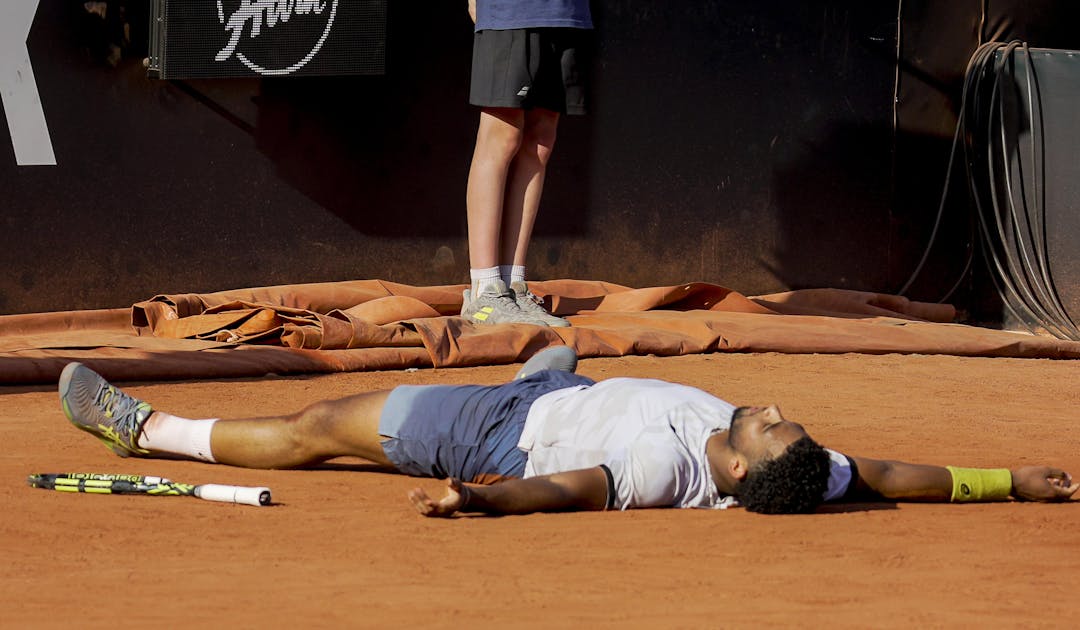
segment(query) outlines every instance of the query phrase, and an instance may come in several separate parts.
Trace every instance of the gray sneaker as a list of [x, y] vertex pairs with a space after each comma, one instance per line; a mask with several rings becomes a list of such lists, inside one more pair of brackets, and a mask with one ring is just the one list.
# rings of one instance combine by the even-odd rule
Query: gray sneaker
[[568, 346], [552, 346], [539, 352], [526, 361], [515, 376], [514, 380], [524, 379], [538, 372], [546, 370], [556, 370], [571, 373], [576, 371], [578, 360], [575, 350]]
[[522, 310], [515, 301], [514, 294], [508, 290], [503, 282], [497, 281], [489, 285], [474, 298], [469, 290], [463, 292], [463, 304], [461, 316], [475, 324], [493, 324], [514, 323], [547, 326], [546, 322], [530, 313]]
[[513, 282], [510, 289], [513, 294], [518, 308], [527, 313], [551, 327], [567, 327], [572, 326], [568, 320], [550, 314], [542, 306], [543, 300], [531, 292], [525, 282]]
[[132, 397], [110, 384], [94, 371], [79, 363], [69, 363], [63, 370], [59, 380], [59, 396], [64, 413], [75, 426], [98, 437], [108, 448], [121, 457], [148, 455], [148, 450], [138, 447], [137, 440], [146, 421], [154, 411], [149, 404]]

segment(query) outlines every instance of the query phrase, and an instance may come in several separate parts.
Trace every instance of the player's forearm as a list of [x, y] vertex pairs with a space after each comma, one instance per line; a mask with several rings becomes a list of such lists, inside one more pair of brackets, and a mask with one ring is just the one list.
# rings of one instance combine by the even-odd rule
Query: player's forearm
[[887, 499], [916, 501], [941, 502], [950, 501], [953, 485], [952, 476], [948, 469], [944, 467], [892, 461], [866, 460], [859, 463], [861, 480], [865, 494]]
[[597, 469], [526, 479], [512, 480], [492, 485], [478, 485], [466, 484], [467, 498], [460, 512], [482, 512], [496, 514], [524, 514], [538, 512], [577, 510], [601, 510], [606, 506], [606, 478], [601, 470]]

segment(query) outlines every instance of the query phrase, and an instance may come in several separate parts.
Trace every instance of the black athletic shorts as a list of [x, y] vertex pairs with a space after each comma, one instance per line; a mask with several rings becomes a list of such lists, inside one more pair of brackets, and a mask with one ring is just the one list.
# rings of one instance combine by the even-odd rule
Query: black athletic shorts
[[470, 98], [470, 104], [486, 107], [507, 107], [523, 109], [542, 108], [561, 113], [584, 114], [586, 85], [585, 74], [585, 46], [591, 32], [583, 29], [561, 28], [533, 28], [533, 29], [487, 30], [477, 31], [474, 36]]

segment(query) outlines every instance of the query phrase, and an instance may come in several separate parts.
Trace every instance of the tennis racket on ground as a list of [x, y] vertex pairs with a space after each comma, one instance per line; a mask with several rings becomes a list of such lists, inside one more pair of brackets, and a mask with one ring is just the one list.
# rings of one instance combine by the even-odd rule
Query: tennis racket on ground
[[260, 506], [271, 505], [271, 493], [268, 487], [248, 487], [212, 484], [197, 485], [178, 483], [161, 477], [137, 475], [90, 473], [58, 473], [54, 474], [33, 474], [28, 477], [28, 484], [33, 487], [59, 491], [98, 494], [143, 494], [155, 496], [192, 496], [206, 500]]

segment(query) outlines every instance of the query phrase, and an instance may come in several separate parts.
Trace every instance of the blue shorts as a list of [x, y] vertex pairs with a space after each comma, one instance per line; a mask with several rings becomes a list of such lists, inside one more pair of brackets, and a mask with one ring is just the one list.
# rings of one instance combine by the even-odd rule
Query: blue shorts
[[380, 417], [379, 434], [389, 438], [381, 444], [385, 454], [399, 471], [410, 475], [441, 478], [452, 477], [475, 483], [495, 483], [505, 479], [522, 477], [527, 457], [526, 453], [517, 447], [530, 407], [537, 398], [552, 391], [569, 387], [595, 384], [590, 378], [556, 370], [546, 370], [523, 379], [496, 386], [398, 386], [389, 394]]

